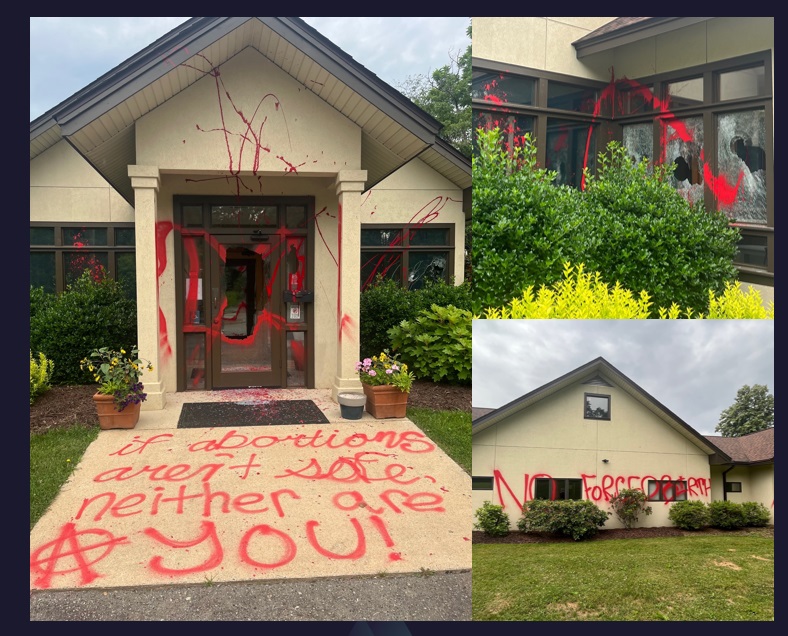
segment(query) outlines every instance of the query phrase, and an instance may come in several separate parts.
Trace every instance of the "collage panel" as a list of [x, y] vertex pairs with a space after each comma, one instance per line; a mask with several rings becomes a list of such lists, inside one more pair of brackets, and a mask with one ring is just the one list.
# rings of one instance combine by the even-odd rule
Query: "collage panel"
[[[473, 168], [473, 402], [472, 407], [473, 621], [774, 621], [774, 18], [474, 17], [472, 74]], [[729, 599], [724, 607], [706, 602], [717, 594]]]

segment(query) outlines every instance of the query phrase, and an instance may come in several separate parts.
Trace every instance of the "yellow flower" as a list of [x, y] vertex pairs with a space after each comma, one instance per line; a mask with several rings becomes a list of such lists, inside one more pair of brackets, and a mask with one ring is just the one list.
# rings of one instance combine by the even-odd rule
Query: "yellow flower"
[[385, 361], [386, 359], [386, 355], [385, 353], [381, 353], [380, 355], [380, 359], [381, 361]]
[[124, 349], [121, 349], [120, 352], [121, 354], [125, 354], [126, 353]]

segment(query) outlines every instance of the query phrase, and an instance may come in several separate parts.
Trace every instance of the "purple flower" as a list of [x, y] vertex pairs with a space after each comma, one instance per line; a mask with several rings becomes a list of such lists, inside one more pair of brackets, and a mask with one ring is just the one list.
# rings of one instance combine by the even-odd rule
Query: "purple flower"
[[386, 372], [386, 374], [390, 374], [389, 375], [393, 373], [393, 370], [391, 369], [387, 369]]
[[374, 369], [370, 369], [368, 373], [371, 376], [376, 376], [377, 374], [375, 370]]

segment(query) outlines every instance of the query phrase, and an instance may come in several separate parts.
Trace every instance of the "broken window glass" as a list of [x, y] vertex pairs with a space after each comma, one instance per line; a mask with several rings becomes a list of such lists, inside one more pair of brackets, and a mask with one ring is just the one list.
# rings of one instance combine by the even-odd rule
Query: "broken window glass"
[[[717, 150], [718, 176], [721, 185], [716, 193], [719, 207], [732, 219], [741, 222], [763, 224], [767, 223], [766, 182], [766, 147], [764, 110], [754, 110], [720, 114], [717, 119]], [[721, 190], [722, 185], [726, 186], [726, 191]]]

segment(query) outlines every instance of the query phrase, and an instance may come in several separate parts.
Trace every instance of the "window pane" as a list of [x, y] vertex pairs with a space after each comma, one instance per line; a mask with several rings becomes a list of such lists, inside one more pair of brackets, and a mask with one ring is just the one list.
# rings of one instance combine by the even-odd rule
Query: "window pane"
[[569, 499], [578, 500], [582, 499], [582, 480], [578, 479], [569, 479], [567, 487], [567, 498]]
[[136, 298], [136, 274], [135, 253], [116, 253], [117, 271], [117, 280], [124, 284], [127, 294], [132, 298]]
[[306, 228], [307, 211], [305, 206], [286, 206], [286, 227], [291, 229]]
[[690, 117], [690, 118], [667, 120], [662, 122], [662, 142], [665, 149], [665, 163], [674, 165], [674, 171], [670, 178], [671, 183], [690, 203], [694, 204], [703, 200], [704, 193], [703, 180], [703, 168], [699, 158], [703, 147], [703, 117]]
[[448, 228], [421, 228], [423, 229], [411, 230], [409, 234], [409, 244], [412, 246], [449, 245], [449, 232]]
[[81, 252], [68, 252], [64, 253], [64, 264], [65, 284], [67, 285], [72, 283], [81, 276], [84, 270], [89, 270], [92, 276], [95, 280], [99, 280], [108, 269], [108, 252]]
[[551, 479], [543, 479], [539, 478], [541, 479], [536, 479], [536, 485], [534, 499], [551, 499]]
[[556, 185], [569, 185], [577, 188], [581, 188], [583, 170], [586, 165], [590, 170], [594, 171], [595, 161], [595, 128], [590, 125], [552, 119], [548, 119], [547, 134], [546, 168], [557, 173], [555, 181]]
[[115, 245], [120, 246], [135, 246], [135, 228], [115, 228]]
[[371, 229], [367, 228], [361, 230], [361, 245], [374, 247], [385, 246], [394, 246], [402, 244], [402, 230], [398, 229], [385, 228], [381, 229]]
[[202, 333], [185, 333], [184, 337], [186, 376], [186, 390], [205, 390], [205, 335]]
[[660, 483], [656, 481], [650, 480], [648, 482], [648, 490], [647, 494], [649, 500], [656, 501], [661, 501], [661, 492]]
[[55, 252], [35, 252], [30, 254], [30, 285], [33, 287], [43, 287], [46, 292], [51, 293], [56, 293], [56, 287]]
[[610, 419], [610, 398], [607, 396], [595, 396], [586, 394], [585, 399], [585, 417], [591, 419]]
[[55, 233], [53, 227], [30, 227], [30, 245], [55, 245]]
[[718, 116], [717, 147], [719, 174], [730, 187], [719, 187], [715, 189], [719, 209], [724, 211], [733, 220], [749, 223], [765, 224], [767, 220], [766, 189], [766, 146], [764, 110], [755, 110], [723, 114]]
[[738, 70], [720, 74], [719, 79], [720, 100], [726, 100], [758, 96], [765, 93], [765, 70], [763, 66], [758, 67]]
[[305, 361], [306, 357], [305, 346], [305, 332], [287, 332], [287, 387], [305, 387]]
[[650, 123], [626, 125], [623, 128], [623, 144], [630, 156], [637, 162], [644, 158], [651, 162], [653, 153], [653, 125]]
[[213, 225], [221, 226], [242, 227], [276, 227], [278, 223], [277, 214], [277, 206], [213, 206], [211, 210], [211, 221]]
[[185, 324], [204, 325], [207, 318], [205, 314], [203, 305], [205, 296], [204, 287], [206, 283], [204, 279], [204, 243], [205, 239], [201, 237], [185, 236], [183, 242], [182, 274], [184, 285], [184, 313], [183, 318]]
[[472, 490], [493, 490], [493, 477], [472, 476]]
[[481, 71], [474, 71], [472, 79], [472, 99], [483, 99], [495, 104], [508, 103], [513, 103], [525, 105], [534, 105], [535, 83], [534, 78], [525, 78], [498, 73]]
[[402, 279], [402, 253], [398, 252], [374, 252], [362, 251], [361, 258], [361, 287], [362, 291], [375, 282], [375, 280], [379, 275], [386, 279], [391, 279], [401, 283]]
[[203, 227], [202, 206], [197, 205], [195, 206], [183, 206], [182, 210], [183, 212], [183, 224], [187, 227]]
[[737, 245], [738, 249], [734, 261], [741, 264], [766, 267], [768, 262], [767, 243], [767, 236], [747, 234], [743, 233]]
[[108, 245], [108, 235], [107, 228], [63, 228], [63, 244], [77, 246], [104, 246]]
[[413, 290], [422, 288], [428, 280], [434, 281], [441, 280], [448, 282], [448, 264], [449, 256], [447, 252], [410, 252], [408, 264], [408, 273], [407, 288]]
[[695, 78], [693, 79], [683, 80], [667, 84], [665, 98], [668, 104], [671, 109], [703, 103], [703, 78]]
[[641, 113], [649, 111], [653, 102], [653, 86], [623, 86], [617, 89], [617, 98], [616, 115], [622, 114], [624, 115]]
[[548, 85], [548, 107], [585, 113], [593, 113], [596, 107], [597, 95], [596, 89], [550, 81]]
[[[533, 135], [534, 123], [534, 118], [530, 116], [495, 112], [473, 111], [474, 131], [480, 128], [486, 131], [496, 128], [500, 129], [504, 149], [510, 151], [517, 147], [522, 147], [524, 143], [523, 138], [526, 133]], [[476, 144], [476, 137], [474, 133], [474, 153], [478, 155], [478, 148]]]

